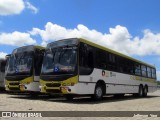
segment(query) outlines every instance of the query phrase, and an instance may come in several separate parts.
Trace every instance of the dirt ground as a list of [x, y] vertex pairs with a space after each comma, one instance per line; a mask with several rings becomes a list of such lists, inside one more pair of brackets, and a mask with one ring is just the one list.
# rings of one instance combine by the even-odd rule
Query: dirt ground
[[[37, 97], [31, 97], [27, 95], [8, 94], [4, 93], [0, 93], [0, 111], [160, 111], [160, 90], [157, 91], [153, 93], [148, 93], [148, 97], [144, 98], [136, 98], [130, 95], [126, 95], [122, 98], [116, 98], [112, 96], [108, 96], [104, 97], [102, 101], [96, 102], [92, 100], [88, 97], [78, 97], [76, 98], [72, 101], [68, 101], [64, 98], [62, 97], [58, 97], [41, 95]], [[23, 118], [24, 119], [32, 119], [36, 120], [44, 119], [55, 120], [59, 119], [64, 120], [101, 120], [105, 119], [110, 120], [124, 120], [122, 119], [129, 120], [143, 120], [141, 119], [150, 120], [160, 120], [160, 118], [154, 117], [144, 117], [141, 116], [137, 117], [54, 117], [34, 118]], [[1, 119], [8, 119], [8, 120], [12, 119], [16, 119], [18, 118], [0, 118]], [[17, 119], [22, 119], [21, 117]]]

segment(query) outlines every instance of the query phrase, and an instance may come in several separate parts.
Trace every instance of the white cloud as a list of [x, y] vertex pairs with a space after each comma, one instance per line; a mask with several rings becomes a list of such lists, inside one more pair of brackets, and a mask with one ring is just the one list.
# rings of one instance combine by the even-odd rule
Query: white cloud
[[30, 3], [31, 2], [26, 2], [26, 8], [30, 9], [34, 14], [38, 13], [38, 8], [37, 8]]
[[25, 6], [23, 0], [0, 0], [0, 15], [6, 15], [19, 14], [24, 10]]
[[8, 53], [2, 52], [0, 52], [0, 59], [4, 59], [7, 54]]
[[29, 33], [32, 35], [40, 35], [42, 39], [42, 45], [46, 45], [48, 41], [53, 41], [66, 38], [71, 38], [75, 37], [80, 38], [84, 38], [96, 43], [123, 53], [130, 55], [138, 55], [142, 56], [147, 55], [151, 55], [155, 54], [156, 55], [160, 55], [160, 33], [158, 33], [156, 34], [149, 30], [144, 30], [144, 34], [142, 38], [138, 37], [139, 36], [132, 37], [129, 32], [127, 28], [122, 26], [118, 25], [114, 28], [109, 28], [109, 33], [104, 33], [104, 34], [93, 29], [91, 30], [85, 26], [80, 24], [75, 28], [73, 29], [68, 29], [66, 28], [50, 22], [48, 22], [45, 26], [45, 30], [42, 30], [38, 28], [33, 28], [31, 32]]
[[36, 42], [37, 41], [31, 38], [29, 33], [23, 33], [15, 31], [16, 32], [10, 33], [1, 33], [0, 36], [0, 44], [5, 45], [20, 46], [24, 45], [35, 44]]
[[36, 14], [38, 11], [38, 9], [29, 2], [28, 1], [26, 2], [23, 0], [0, 0], [0, 15], [4, 16], [9, 15], [20, 14], [24, 9], [28, 9], [32, 11], [32, 12]]

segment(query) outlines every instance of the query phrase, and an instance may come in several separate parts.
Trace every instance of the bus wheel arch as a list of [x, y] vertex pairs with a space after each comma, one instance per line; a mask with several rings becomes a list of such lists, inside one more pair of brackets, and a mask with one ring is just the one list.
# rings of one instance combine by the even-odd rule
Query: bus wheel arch
[[92, 96], [93, 99], [96, 100], [101, 100], [104, 94], [105, 96], [106, 92], [106, 85], [104, 81], [102, 80], [98, 80], [95, 86], [94, 93]]

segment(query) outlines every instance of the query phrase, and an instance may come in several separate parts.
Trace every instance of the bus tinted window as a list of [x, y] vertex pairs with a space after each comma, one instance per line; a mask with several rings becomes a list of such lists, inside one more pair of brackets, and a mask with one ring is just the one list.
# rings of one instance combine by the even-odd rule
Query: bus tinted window
[[140, 64], [135, 64], [134, 68], [135, 66], [135, 75], [141, 75], [141, 73]]
[[134, 72], [134, 66], [133, 68], [134, 64], [132, 61], [131, 61], [127, 59], [121, 58], [123, 57], [119, 57], [117, 58], [118, 64], [118, 70], [119, 72], [133, 74]]
[[117, 71], [117, 69], [116, 56], [113, 54], [109, 53], [108, 64], [108, 69], [110, 70]]
[[147, 76], [146, 71], [146, 66], [145, 65], [141, 65], [142, 75], [142, 76], [146, 77]]
[[152, 68], [152, 78], [156, 78], [156, 72], [154, 68]]
[[152, 75], [152, 73], [151, 68], [149, 67], [147, 67], [147, 75], [150, 79]]
[[101, 50], [97, 50], [96, 53], [96, 64], [97, 68], [104, 69], [108, 68], [107, 67], [107, 53], [106, 52]]
[[86, 75], [90, 74], [93, 70], [94, 66], [94, 56], [93, 51], [91, 46], [83, 43], [80, 43], [79, 54], [79, 58], [80, 72], [81, 75]]

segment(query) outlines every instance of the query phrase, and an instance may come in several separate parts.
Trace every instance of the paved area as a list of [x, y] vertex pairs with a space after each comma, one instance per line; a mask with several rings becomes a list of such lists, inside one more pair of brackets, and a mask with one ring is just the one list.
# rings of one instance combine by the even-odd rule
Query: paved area
[[[106, 96], [102, 101], [98, 102], [93, 101], [88, 97], [80, 97], [75, 99], [71, 102], [65, 100], [65, 98], [61, 97], [60, 98], [47, 96], [42, 95], [34, 98], [27, 95], [23, 95], [11, 94], [1, 93], [0, 96], [0, 111], [160, 111], [160, 90], [157, 91], [153, 93], [149, 93], [147, 98], [135, 98], [131, 95], [127, 95], [122, 98], [116, 98], [112, 96]], [[69, 117], [66, 118], [60, 117], [56, 118], [49, 118], [46, 119], [52, 120], [62, 119], [63, 120], [91, 120], [105, 119], [110, 120], [124, 120], [122, 119], [129, 120], [143, 120], [141, 119], [150, 120], [160, 120], [160, 118], [142, 117], [138, 117], [134, 118], [130, 117], [126, 118], [120, 117], [122, 118], [113, 117], [107, 118], [109, 117], [103, 117], [99, 118], [95, 117], [75, 117], [77, 118]], [[18, 119], [16, 118], [0, 118], [1, 119]], [[40, 118], [31, 118], [39, 120]], [[41, 119], [45, 119], [47, 118], [41, 118]]]

